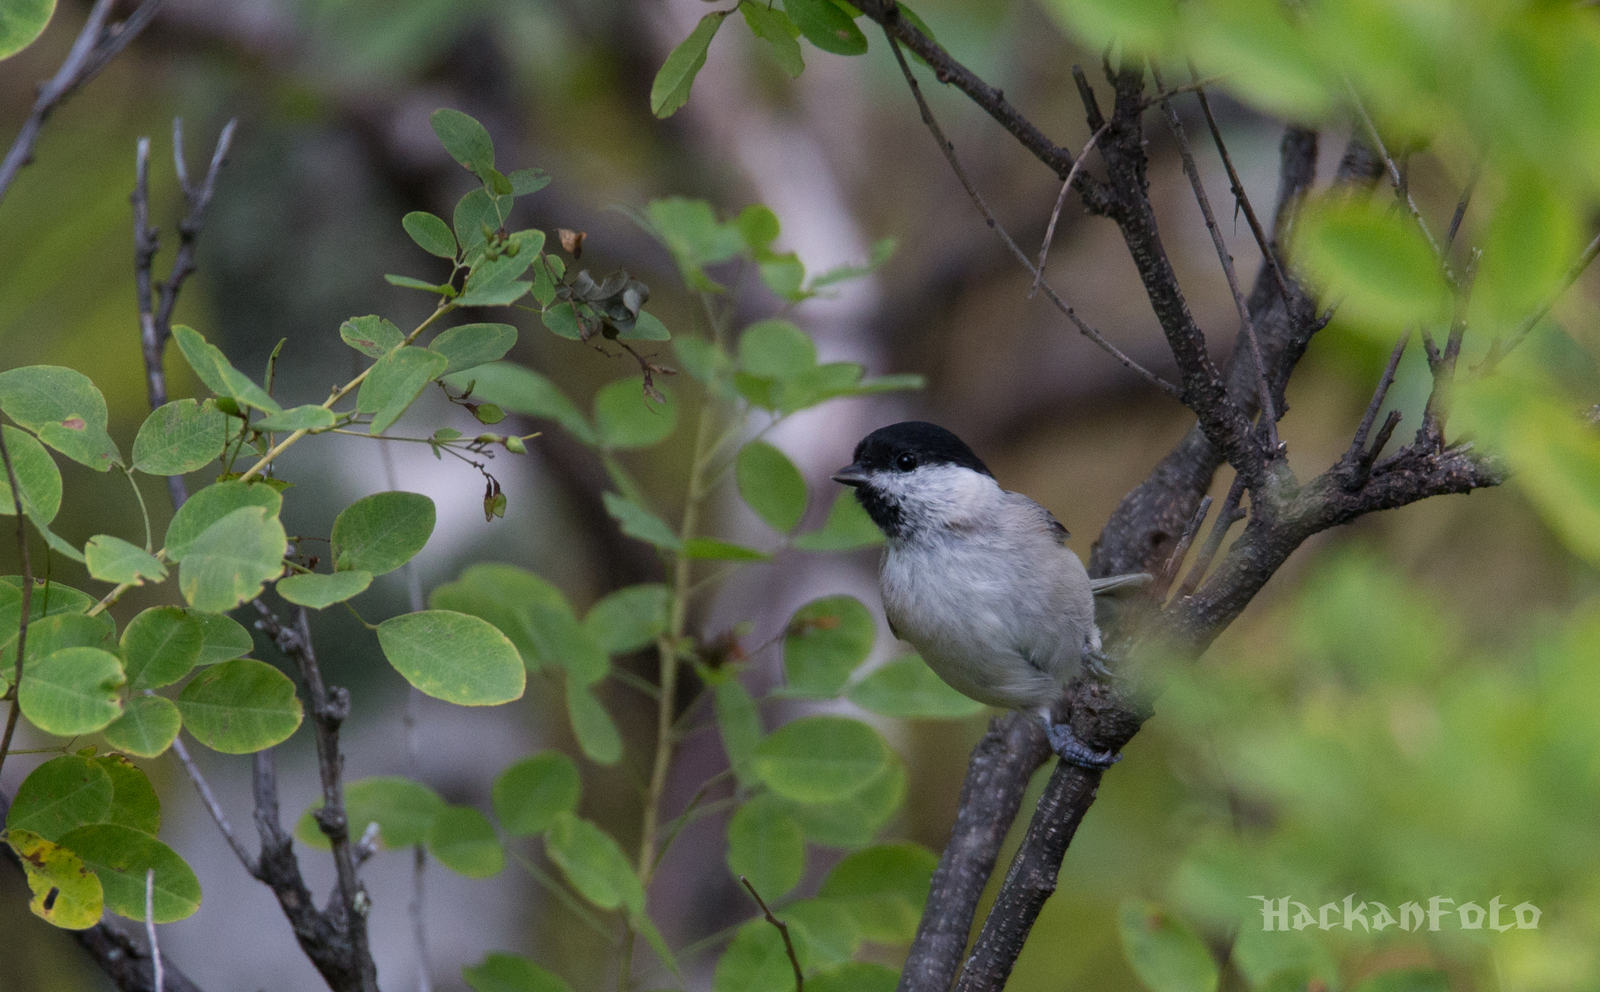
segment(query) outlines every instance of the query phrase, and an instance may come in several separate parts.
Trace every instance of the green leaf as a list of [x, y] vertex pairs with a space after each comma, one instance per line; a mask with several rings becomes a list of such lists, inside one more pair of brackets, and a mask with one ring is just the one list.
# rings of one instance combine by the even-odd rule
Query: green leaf
[[766, 442], [757, 440], [747, 443], [740, 451], [736, 460], [736, 475], [739, 492], [747, 504], [768, 524], [781, 532], [788, 532], [798, 525], [807, 507], [807, 490], [803, 476], [783, 452]]
[[464, 806], [450, 806], [439, 812], [434, 821], [428, 840], [428, 850], [441, 864], [460, 875], [471, 878], [486, 878], [498, 874], [504, 867], [505, 853], [488, 819], [475, 808]]
[[830, 698], [839, 695], [851, 673], [867, 658], [875, 640], [876, 626], [869, 611], [860, 601], [848, 596], [833, 596], [812, 601], [795, 612], [788, 626], [783, 645], [783, 656], [786, 679], [785, 695], [818, 698]]
[[256, 430], [279, 432], [289, 432], [301, 430], [316, 431], [332, 428], [337, 421], [333, 412], [320, 406], [307, 404], [287, 409], [255, 422], [251, 425]]
[[[1444, 971], [1425, 967], [1393, 969], [1368, 974], [1356, 987], [1354, 992], [1449, 992], [1451, 985], [1449, 977]], [[1155, 992], [1166, 992], [1159, 989]]]
[[480, 965], [462, 967], [462, 978], [474, 992], [573, 992], [572, 987], [563, 979], [521, 956], [507, 953], [489, 953]]
[[805, 949], [801, 957], [802, 967], [807, 970], [823, 965], [838, 965], [849, 961], [860, 948], [863, 936], [854, 918], [846, 907], [834, 900], [813, 898], [792, 902], [782, 910], [785, 920], [793, 931], [798, 931], [802, 938], [801, 945]]
[[39, 440], [70, 458], [97, 471], [106, 471], [113, 465], [123, 465], [119, 449], [107, 432], [107, 406], [101, 393], [85, 375], [69, 368], [41, 365], [16, 368], [0, 374], [0, 409], [19, 425], [35, 433]]
[[[743, 925], [718, 961], [713, 977], [712, 992], [793, 992], [796, 986], [795, 976], [783, 939], [778, 930], [760, 916]], [[802, 960], [807, 952], [803, 937], [795, 930], [791, 930], [791, 937]]]
[[187, 918], [200, 907], [201, 887], [191, 868], [174, 850], [147, 833], [117, 824], [101, 823], [78, 828], [60, 838], [60, 845], [76, 853], [99, 878], [104, 891], [105, 908], [129, 919], [145, 920], [148, 871], [154, 870], [152, 890], [154, 923], [168, 923]]
[[[875, 242], [870, 250], [868, 261], [863, 265], [843, 265], [818, 274], [811, 282], [810, 289], [814, 291], [830, 285], [863, 277], [870, 274], [892, 258], [898, 246], [897, 239], [890, 237]], [[900, 8], [903, 14], [909, 13], [908, 9], [901, 3]]]
[[495, 323], [477, 323], [457, 326], [442, 332], [429, 344], [428, 349], [446, 356], [448, 363], [444, 374], [453, 373], [499, 360], [517, 343], [517, 329], [511, 325]]
[[615, 765], [622, 756], [621, 736], [609, 713], [588, 686], [569, 678], [566, 684], [566, 697], [569, 719], [580, 747], [587, 758], [601, 765]]
[[103, 822], [110, 810], [116, 792], [113, 782], [105, 767], [81, 755], [65, 755], [47, 761], [35, 768], [18, 787], [5, 823], [8, 830], [26, 830], [53, 842], [80, 825]]
[[798, 77], [803, 72], [804, 64], [800, 47], [795, 37], [800, 31], [783, 10], [750, 0], [740, 0], [739, 9], [753, 34], [771, 44], [773, 53], [781, 68], [792, 77]]
[[405, 346], [387, 353], [376, 362], [361, 385], [357, 397], [357, 412], [374, 414], [369, 429], [369, 435], [380, 435], [397, 420], [430, 382], [443, 372], [449, 360], [439, 353], [416, 347]]
[[559, 337], [575, 341], [583, 339], [583, 333], [574, 304], [570, 302], [562, 302], [546, 308], [541, 317], [541, 321], [546, 328]]
[[695, 380], [705, 385], [713, 387], [726, 396], [728, 388], [726, 380], [733, 366], [733, 360], [720, 346], [703, 338], [681, 336], [673, 340], [673, 347], [680, 366]]
[[460, 705], [478, 706], [497, 705], [522, 697], [527, 674], [515, 646], [494, 626], [480, 618], [446, 610], [432, 610], [396, 616], [378, 625], [377, 633], [384, 655], [400, 674], [425, 694]]
[[200, 380], [218, 396], [230, 397], [243, 406], [249, 406], [269, 414], [279, 412], [282, 407], [250, 379], [234, 367], [217, 347], [208, 343], [202, 335], [187, 326], [175, 325], [172, 330], [173, 336], [185, 358]]
[[646, 311], [641, 309], [638, 313], [631, 328], [618, 333], [617, 340], [632, 341], [665, 341], [671, 339], [670, 331], [658, 318]]
[[29, 520], [45, 541], [49, 548], [76, 562], [83, 563], [85, 559], [83, 554], [71, 544], [58, 536], [25, 504], [24, 510]]
[[440, 108], [431, 114], [430, 119], [434, 132], [443, 146], [459, 164], [483, 178], [494, 166], [494, 151], [492, 142], [485, 128], [474, 118], [460, 111], [449, 108]]
[[340, 336], [349, 346], [375, 359], [382, 357], [404, 343], [405, 335], [401, 330], [388, 320], [375, 315], [350, 318], [340, 325]]
[[1337, 79], [1325, 76], [1311, 32], [1298, 29], [1282, 12], [1249, 4], [1220, 4], [1208, 7], [1203, 15], [1185, 18], [1184, 46], [1206, 71], [1226, 73], [1228, 90], [1271, 114], [1287, 119], [1315, 120], [1326, 114], [1330, 92], [1336, 92]]
[[1299, 234], [1299, 259], [1333, 296], [1342, 297], [1340, 316], [1383, 329], [1391, 330], [1414, 322], [1436, 320], [1447, 314], [1447, 288], [1438, 260], [1411, 220], [1401, 212], [1379, 210], [1378, 206], [1337, 200], [1306, 210]]
[[610, 448], [629, 449], [648, 447], [664, 440], [672, 434], [677, 422], [677, 405], [670, 393], [663, 392], [667, 399], [666, 403], [654, 403], [644, 395], [642, 377], [634, 376], [610, 383], [597, 394], [594, 405], [594, 418], [600, 443]]
[[132, 450], [134, 468], [148, 474], [170, 476], [194, 471], [216, 460], [226, 448], [229, 431], [229, 418], [216, 407], [214, 400], [181, 399], [164, 404], [149, 415], [139, 429]]
[[907, 842], [869, 848], [849, 855], [832, 870], [819, 890], [819, 896], [839, 902], [849, 911], [866, 939], [882, 943], [899, 944], [909, 942], [913, 937], [928, 896], [932, 875], [938, 860], [934, 854], [917, 844]]
[[145, 758], [154, 758], [165, 752], [177, 735], [181, 727], [181, 715], [175, 704], [164, 697], [135, 693], [125, 702], [122, 715], [104, 729], [103, 733], [108, 743], [116, 749]]
[[518, 280], [537, 256], [539, 249], [543, 247], [544, 235], [539, 231], [526, 231], [513, 234], [510, 239], [520, 247], [516, 254], [503, 253], [492, 259], [485, 258], [475, 264], [463, 289], [462, 295], [456, 300], [457, 306], [491, 306], [512, 304], [531, 289], [532, 283]]
[[[446, 807], [444, 800], [428, 786], [397, 776], [377, 776], [346, 782], [344, 792], [344, 803], [350, 836], [354, 839], [363, 835], [371, 823], [379, 824], [378, 839], [381, 849], [394, 850], [427, 843], [436, 818]], [[331, 845], [313, 815], [324, 805], [320, 799], [310, 806], [296, 823], [294, 834], [301, 842], [320, 850], [329, 850]]]
[[1133, 52], [1162, 53], [1172, 42], [1180, 31], [1175, 0], [1123, 0], [1117, 3], [1105, 3], [1098, 0], [1049, 0], [1043, 5], [1069, 33], [1091, 48], [1103, 49], [1118, 43]]
[[650, 104], [652, 113], [659, 118], [669, 117], [688, 101], [694, 79], [706, 61], [708, 47], [729, 11], [714, 11], [703, 16], [687, 38], [673, 49], [656, 76], [651, 89]]
[[895, 992], [899, 979], [899, 972], [879, 964], [864, 962], [851, 962], [820, 970], [807, 978], [807, 992]]
[[985, 705], [963, 695], [945, 683], [916, 655], [909, 655], [889, 662], [877, 668], [850, 687], [847, 695], [850, 701], [868, 711], [888, 717], [950, 719], [969, 717], [986, 711]]
[[113, 786], [113, 799], [110, 807], [102, 820], [151, 834], [159, 832], [161, 821], [159, 800], [146, 774], [123, 755], [107, 754], [90, 759], [110, 776]]
[[727, 865], [735, 876], [744, 876], [763, 898], [771, 902], [787, 894], [801, 880], [805, 859], [805, 843], [801, 827], [787, 815], [782, 804], [762, 794], [747, 802], [737, 810], [728, 827]]
[[95, 647], [66, 647], [25, 665], [22, 682], [18, 693], [21, 712], [39, 729], [60, 736], [73, 736], [97, 731], [109, 725], [122, 711], [118, 690], [125, 680], [120, 660], [110, 652]]
[[142, 585], [147, 579], [158, 583], [167, 579], [167, 570], [161, 561], [142, 548], [115, 536], [102, 534], [89, 539], [83, 550], [90, 575], [98, 580], [114, 584]]
[[868, 46], [866, 38], [848, 15], [830, 0], [785, 0], [785, 10], [804, 36], [821, 50], [840, 55], [851, 56], [866, 53]]
[[[6, 446], [19, 487], [24, 513], [48, 523], [54, 519], [59, 510], [63, 489], [59, 468], [41, 443], [28, 433], [7, 425], [2, 428]], [[0, 465], [0, 515], [14, 516], [17, 508], [8, 477]]]
[[400, 568], [423, 548], [433, 532], [436, 521], [436, 509], [431, 499], [421, 494], [389, 490], [364, 497], [344, 509], [335, 520], [331, 534], [332, 550], [336, 571], [359, 570], [381, 575]]
[[881, 544], [884, 540], [882, 533], [860, 505], [852, 490], [846, 488], [837, 495], [822, 528], [799, 535], [792, 541], [795, 548], [808, 551], [839, 551]]
[[430, 605], [437, 609], [448, 609], [482, 618], [498, 627], [518, 650], [528, 670], [537, 670], [542, 666], [564, 666], [570, 678], [586, 686], [602, 680], [610, 671], [609, 657], [592, 635], [581, 625], [561, 592], [555, 586], [526, 570], [507, 565], [485, 563], [468, 568], [457, 582], [436, 588], [430, 598]]
[[291, 603], [317, 609], [323, 609], [331, 605], [348, 600], [364, 591], [370, 586], [373, 576], [371, 572], [359, 570], [347, 570], [331, 574], [315, 573], [301, 573], [279, 580], [275, 588], [279, 595]]
[[768, 553], [744, 546], [708, 538], [692, 538], [683, 544], [683, 552], [686, 557], [694, 559], [749, 562], [770, 560], [773, 556]]
[[816, 348], [810, 337], [791, 322], [780, 319], [766, 319], [750, 325], [741, 336], [738, 343], [738, 362], [741, 370], [756, 376], [779, 379], [788, 378], [817, 366]]
[[741, 786], [749, 786], [759, 782], [753, 766], [755, 750], [764, 735], [764, 730], [757, 705], [746, 688], [734, 678], [714, 686], [714, 704], [719, 729], [728, 760]]
[[815, 294], [804, 288], [805, 268], [795, 253], [791, 252], [763, 259], [759, 264], [758, 269], [761, 280], [775, 295], [788, 302], [800, 302]]
[[1470, 323], [1475, 329], [1510, 328], [1545, 300], [1560, 296], [1563, 277], [1581, 247], [1578, 228], [1580, 214], [1546, 178], [1533, 168], [1523, 167], [1505, 177], [1506, 196], [1496, 207], [1481, 241], [1482, 255], [1472, 287]]
[[[84, 613], [96, 603], [98, 598], [66, 585], [36, 577], [29, 618], [36, 619], [51, 615]], [[13, 630], [20, 615], [20, 600], [23, 580], [21, 576], [0, 576], [0, 624], [9, 621]]]
[[124, 629], [120, 642], [129, 689], [135, 691], [157, 688], [175, 683], [189, 673], [199, 661], [204, 640], [204, 631], [199, 621], [180, 608], [168, 606], [147, 608], [130, 620]]
[[436, 215], [423, 211], [412, 211], [402, 217], [402, 227], [418, 246], [432, 255], [453, 260], [456, 256], [457, 247], [455, 237], [447, 223]]
[[232, 754], [252, 753], [275, 745], [289, 738], [302, 722], [302, 706], [295, 694], [295, 684], [274, 666], [253, 659], [241, 658], [217, 664], [202, 671], [184, 687], [177, 700], [184, 725], [197, 740], [216, 751]]
[[661, 518], [633, 502], [608, 491], [602, 497], [604, 505], [609, 515], [618, 522], [623, 533], [668, 551], [680, 551], [683, 547], [681, 540]]
[[[498, 199], [482, 188], [477, 188], [464, 195], [455, 208], [452, 223], [457, 239], [463, 250], [471, 258], [477, 258], [475, 252], [486, 244], [484, 227], [496, 232], [503, 227], [503, 215], [499, 207]], [[503, 197], [509, 207], [511, 197]]]
[[0, 19], [0, 59], [8, 58], [32, 44], [43, 32], [54, 12], [56, 4], [55, 0], [11, 0], [5, 5], [4, 17]]
[[260, 506], [247, 506], [231, 512], [202, 532], [187, 549], [179, 569], [179, 589], [192, 607], [207, 612], [224, 612], [258, 595], [265, 583], [282, 573], [287, 537], [279, 519]]
[[754, 767], [757, 774], [779, 795], [798, 802], [824, 803], [841, 800], [864, 788], [891, 761], [889, 748], [877, 731], [859, 720], [833, 716], [811, 716], [791, 722], [762, 740], [755, 749]]
[[[433, 284], [421, 279], [401, 275], [387, 274], [383, 277], [387, 283], [398, 287], [416, 289], [435, 293], [448, 298], [454, 296], [454, 291], [449, 284]], [[480, 244], [482, 240], [481, 234], [479, 240]]]
[[509, 766], [496, 777], [492, 789], [492, 800], [495, 814], [505, 832], [514, 836], [533, 836], [544, 832], [559, 813], [575, 811], [581, 792], [581, 782], [575, 763], [564, 754], [552, 750], [539, 753]]
[[541, 169], [533, 168], [526, 168], [514, 171], [507, 176], [512, 185], [512, 195], [519, 197], [540, 191], [551, 182], [552, 177]]
[[[92, 647], [115, 651], [114, 624], [105, 613], [95, 617], [84, 616], [80, 610], [73, 612], [53, 612], [47, 616], [30, 620], [24, 662], [29, 665], [65, 647]], [[0, 684], [9, 684], [8, 679], [13, 674], [19, 626], [18, 612], [13, 606], [0, 621], [0, 659], [8, 659], [10, 664], [0, 663]], [[32, 613], [38, 613], [41, 594], [36, 591]]]
[[103, 914], [103, 891], [101, 882], [77, 854], [27, 830], [14, 829], [4, 839], [16, 853], [24, 868], [32, 895], [30, 911], [58, 928], [82, 931], [99, 923]]
[[497, 362], [472, 369], [471, 373], [452, 375], [446, 383], [453, 389], [463, 392], [469, 384], [473, 385], [472, 398], [494, 403], [509, 412], [556, 422], [584, 444], [595, 444], [596, 437], [587, 419], [551, 380], [537, 372], [509, 362]]
[[184, 612], [202, 626], [203, 642], [197, 665], [209, 665], [243, 656], [253, 648], [253, 641], [250, 634], [244, 627], [225, 615], [189, 609]]
[[709, 202], [672, 197], [650, 202], [647, 209], [648, 218], [656, 233], [674, 257], [685, 280], [695, 291], [714, 291], [722, 288], [705, 275], [702, 267], [729, 260], [738, 254], [743, 246], [743, 240], [735, 226], [718, 223]]
[[1119, 930], [1124, 956], [1135, 973], [1151, 992], [1216, 992], [1219, 979], [1218, 968], [1207, 947], [1186, 924], [1156, 905], [1129, 898], [1119, 908]]
[[177, 512], [169, 524], [165, 538], [165, 553], [168, 561], [181, 562], [197, 538], [215, 523], [236, 510], [253, 506], [263, 508], [268, 515], [275, 516], [281, 511], [282, 497], [275, 489], [262, 483], [250, 483], [231, 480], [208, 486], [194, 493]]
[[594, 905], [604, 910], [614, 910], [624, 906], [635, 913], [643, 910], [644, 892], [630, 862], [612, 837], [595, 824], [565, 811], [558, 814], [545, 836], [547, 854], [561, 869], [574, 888]]
[[667, 629], [668, 592], [665, 586], [657, 582], [626, 587], [610, 593], [592, 606], [583, 620], [583, 627], [602, 649], [609, 655], [627, 654], [654, 644], [658, 636]]

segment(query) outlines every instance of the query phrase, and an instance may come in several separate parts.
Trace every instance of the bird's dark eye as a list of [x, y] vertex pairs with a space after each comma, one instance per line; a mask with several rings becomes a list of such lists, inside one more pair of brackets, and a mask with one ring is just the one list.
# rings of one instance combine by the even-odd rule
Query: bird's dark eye
[[917, 461], [916, 456], [910, 453], [903, 453], [896, 457], [895, 464], [898, 471], [907, 472], [914, 470], [917, 466]]

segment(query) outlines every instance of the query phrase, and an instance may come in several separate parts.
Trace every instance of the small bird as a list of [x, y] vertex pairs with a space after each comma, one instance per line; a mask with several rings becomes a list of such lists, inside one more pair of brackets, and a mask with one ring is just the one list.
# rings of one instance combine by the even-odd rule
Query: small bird
[[851, 463], [833, 475], [833, 480], [854, 488], [859, 502], [888, 539], [879, 566], [880, 593], [892, 633], [913, 645], [933, 671], [958, 692], [985, 704], [1022, 711], [1041, 723], [1053, 750], [1065, 761], [1090, 769], [1105, 769], [1121, 758], [1120, 754], [1093, 749], [1052, 718], [1051, 709], [1066, 682], [1082, 667], [1108, 678], [1094, 615], [1094, 595], [1142, 587], [1152, 579], [1143, 573], [1091, 580], [1078, 556], [1064, 545], [1069, 533], [1048, 510], [1025, 496], [1002, 489], [979, 457], [951, 431], [927, 422], [911, 421], [880, 428], [858, 443]]

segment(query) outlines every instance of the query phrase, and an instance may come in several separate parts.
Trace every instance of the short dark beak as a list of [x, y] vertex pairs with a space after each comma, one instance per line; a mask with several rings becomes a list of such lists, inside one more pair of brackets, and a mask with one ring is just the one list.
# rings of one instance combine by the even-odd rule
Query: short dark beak
[[832, 475], [832, 480], [847, 486], [858, 487], [864, 485], [869, 481], [867, 472], [857, 464], [851, 464], [839, 470]]

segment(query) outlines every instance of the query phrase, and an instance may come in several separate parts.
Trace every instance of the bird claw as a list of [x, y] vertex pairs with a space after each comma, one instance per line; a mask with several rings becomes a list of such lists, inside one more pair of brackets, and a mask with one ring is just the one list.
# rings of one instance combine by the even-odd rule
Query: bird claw
[[1047, 738], [1052, 749], [1062, 761], [1090, 770], [1104, 771], [1123, 758], [1120, 752], [1103, 751], [1092, 748], [1079, 739], [1067, 724], [1052, 724], [1046, 726]]
[[1099, 649], [1090, 649], [1085, 652], [1083, 657], [1085, 669], [1092, 675], [1103, 682], [1108, 682], [1122, 678], [1106, 667], [1111, 658]]

